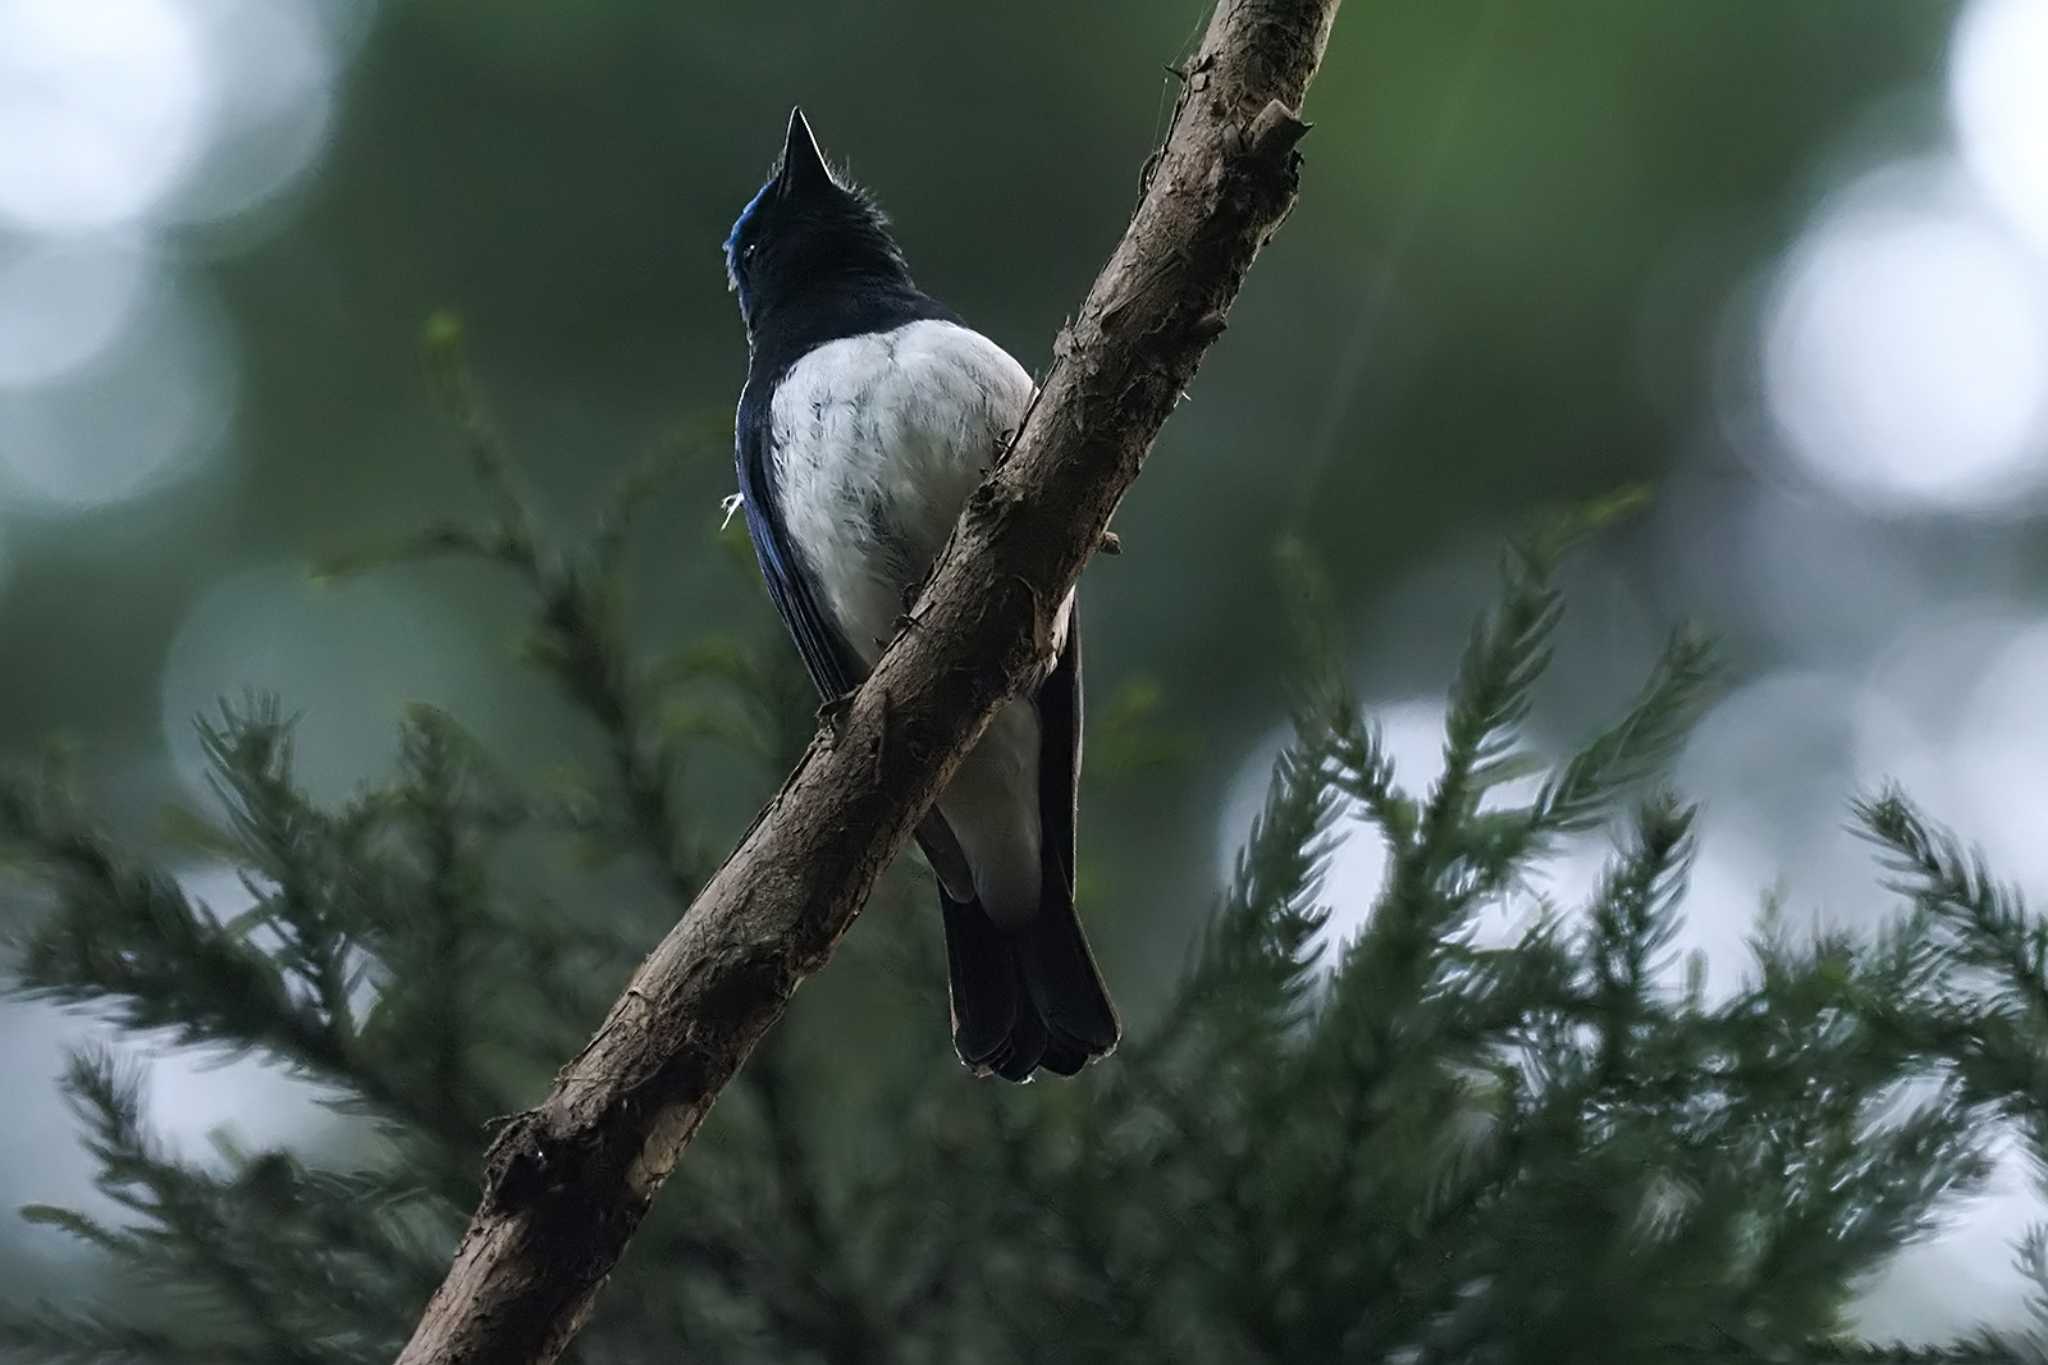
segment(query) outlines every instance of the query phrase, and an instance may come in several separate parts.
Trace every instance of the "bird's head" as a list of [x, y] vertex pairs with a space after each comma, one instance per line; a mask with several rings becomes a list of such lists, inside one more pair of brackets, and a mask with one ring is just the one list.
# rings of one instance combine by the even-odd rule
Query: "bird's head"
[[728, 277], [750, 332], [761, 317], [810, 293], [863, 286], [908, 284], [908, 270], [901, 252], [887, 230], [886, 219], [869, 196], [831, 171], [800, 108], [792, 110], [782, 153], [770, 175], [739, 215], [724, 246]]

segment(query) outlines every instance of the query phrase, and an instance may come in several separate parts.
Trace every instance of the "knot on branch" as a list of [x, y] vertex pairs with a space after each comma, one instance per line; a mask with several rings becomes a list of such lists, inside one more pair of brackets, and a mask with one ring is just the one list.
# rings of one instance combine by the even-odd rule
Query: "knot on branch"
[[496, 1212], [513, 1215], [531, 1207], [564, 1178], [548, 1144], [542, 1138], [539, 1112], [530, 1110], [513, 1117], [492, 1142], [485, 1157], [484, 1206]]
[[1003, 665], [1006, 674], [1022, 675], [1020, 689], [1027, 691], [1041, 683], [1056, 661], [1058, 652], [1055, 637], [1055, 606], [1033, 583], [1021, 575], [1012, 575], [1011, 580], [1021, 591], [1028, 603], [1030, 633], [1018, 641]]
[[1244, 132], [1245, 147], [1252, 158], [1273, 166], [1292, 169], [1294, 149], [1312, 126], [1301, 118], [1298, 111], [1289, 108], [1276, 98], [1269, 101]]

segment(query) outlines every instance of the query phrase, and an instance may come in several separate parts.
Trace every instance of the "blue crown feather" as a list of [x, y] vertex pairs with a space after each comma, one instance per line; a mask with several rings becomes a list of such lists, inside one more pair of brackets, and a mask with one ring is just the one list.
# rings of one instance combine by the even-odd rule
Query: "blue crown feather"
[[729, 291], [738, 291], [738, 282], [736, 266], [738, 238], [775, 183], [773, 175], [764, 182], [745, 206], [734, 223], [723, 245], [723, 251], [727, 269]]

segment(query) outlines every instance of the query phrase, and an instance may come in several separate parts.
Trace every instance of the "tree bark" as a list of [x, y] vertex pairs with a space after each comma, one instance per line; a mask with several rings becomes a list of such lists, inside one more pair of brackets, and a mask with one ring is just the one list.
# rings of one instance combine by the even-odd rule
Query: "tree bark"
[[508, 1124], [488, 1153], [483, 1196], [444, 1282], [431, 1299], [399, 1365], [510, 1365], [554, 1361], [574, 1335], [656, 1193], [721, 1091], [806, 977], [821, 967], [958, 762], [998, 708], [1048, 656], [1052, 610], [1102, 543], [1108, 520], [1224, 321], [1253, 259], [1291, 207], [1297, 190], [1302, 97], [1320, 61], [1339, 0], [1221, 0], [1197, 55], [1179, 75], [1183, 86], [1166, 142], [1147, 165], [1135, 216], [1075, 318], [1055, 339], [1051, 369], [1020, 433], [968, 505], [906, 625], [846, 707], [836, 711], [783, 786], [678, 924], [645, 961], [595, 1037], [563, 1068], [545, 1101]]

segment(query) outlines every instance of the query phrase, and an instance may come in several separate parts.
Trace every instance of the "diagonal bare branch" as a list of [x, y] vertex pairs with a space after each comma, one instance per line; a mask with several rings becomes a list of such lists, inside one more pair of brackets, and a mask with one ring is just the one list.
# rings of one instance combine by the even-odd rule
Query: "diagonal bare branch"
[[807, 976], [820, 968], [992, 712], [1037, 668], [1032, 641], [1049, 638], [1050, 615], [1101, 543], [1111, 515], [1224, 321], [1251, 264], [1296, 198], [1302, 99], [1321, 58], [1339, 0], [1221, 0], [1184, 82], [1167, 143], [1156, 156], [1132, 221], [1074, 320], [1061, 331], [1041, 394], [1009, 452], [970, 501], [914, 613], [916, 628], [902, 632], [834, 725], [815, 739], [788, 779], [676, 927], [646, 960], [598, 1033], [562, 1070], [545, 1101], [507, 1126], [491, 1150], [481, 1205], [399, 1365], [521, 1365], [554, 1360], [566, 1347], [660, 1187], [719, 1094]]

